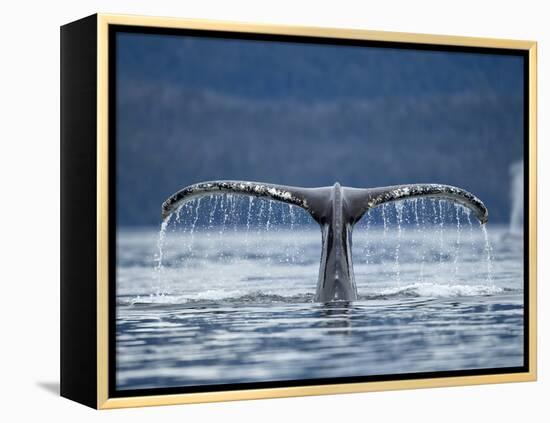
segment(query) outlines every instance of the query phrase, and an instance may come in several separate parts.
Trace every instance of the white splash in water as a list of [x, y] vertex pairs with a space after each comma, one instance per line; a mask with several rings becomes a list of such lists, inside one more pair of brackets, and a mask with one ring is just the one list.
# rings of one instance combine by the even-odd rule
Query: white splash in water
[[492, 295], [502, 293], [503, 289], [495, 286], [479, 285], [442, 284], [438, 283], [427, 283], [415, 283], [399, 287], [386, 288], [379, 291], [374, 295], [389, 296], [397, 295], [401, 296], [424, 297], [443, 297], [447, 298], [452, 297], [461, 297], [485, 295]]

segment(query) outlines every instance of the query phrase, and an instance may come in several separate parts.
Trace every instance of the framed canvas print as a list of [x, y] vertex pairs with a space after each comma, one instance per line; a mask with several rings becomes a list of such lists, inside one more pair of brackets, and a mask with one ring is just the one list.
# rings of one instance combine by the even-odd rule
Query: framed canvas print
[[536, 380], [536, 42], [317, 28], [277, 26], [115, 15], [94, 15], [61, 27], [61, 395], [95, 408], [107, 408]]

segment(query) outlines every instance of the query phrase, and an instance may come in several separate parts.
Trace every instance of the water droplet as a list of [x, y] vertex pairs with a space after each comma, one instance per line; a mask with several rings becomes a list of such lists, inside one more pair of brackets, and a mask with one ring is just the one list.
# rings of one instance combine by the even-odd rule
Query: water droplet
[[492, 246], [490, 242], [486, 224], [480, 224], [484, 236], [485, 244], [485, 249], [487, 268], [487, 283], [491, 285], [493, 284], [493, 277], [492, 254]]
[[458, 204], [455, 203], [455, 214], [457, 226], [456, 231], [455, 251], [454, 254], [454, 278], [458, 283], [459, 263], [459, 258], [461, 247], [461, 225], [460, 214], [462, 207]]
[[401, 244], [402, 239], [402, 235], [403, 211], [404, 205], [402, 201], [398, 201], [394, 203], [396, 215], [397, 226], [398, 232], [398, 237], [395, 249], [394, 256], [395, 278], [399, 286], [401, 282], [400, 265], [400, 259], [399, 255]]
[[164, 249], [166, 238], [166, 234], [168, 226], [173, 215], [171, 214], [162, 221], [157, 242], [157, 248], [158, 250], [156, 259], [157, 263], [155, 267], [155, 273], [156, 277], [154, 279], [156, 282], [156, 286], [153, 290], [157, 296], [163, 294], [163, 278], [164, 268], [163, 264], [164, 254]]
[[268, 210], [266, 226], [266, 231], [268, 231], [269, 232], [271, 224], [272, 214], [272, 208], [273, 202], [272, 200], [268, 200]]
[[444, 217], [443, 210], [444, 200], [440, 200], [438, 201], [439, 207], [439, 213], [438, 217], [439, 225], [439, 262], [441, 275], [443, 275], [443, 268], [444, 246], [444, 240], [443, 236], [444, 228]]

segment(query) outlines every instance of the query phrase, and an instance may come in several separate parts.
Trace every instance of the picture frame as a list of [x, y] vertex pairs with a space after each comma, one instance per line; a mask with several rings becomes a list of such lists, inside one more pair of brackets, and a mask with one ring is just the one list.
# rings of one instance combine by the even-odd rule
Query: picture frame
[[[61, 26], [61, 396], [98, 409], [268, 398], [512, 382], [535, 381], [537, 376], [536, 314], [537, 206], [537, 154], [536, 147], [537, 73], [536, 41], [526, 41], [362, 30], [237, 23], [188, 19], [96, 14]], [[275, 43], [305, 46], [329, 46], [337, 50], [349, 47], [411, 52], [415, 51], [514, 57], [521, 61], [521, 80], [504, 80], [503, 90], [516, 81], [521, 87], [522, 99], [511, 116], [518, 121], [523, 161], [521, 182], [524, 219], [521, 242], [522, 287], [515, 295], [521, 299], [522, 329], [515, 339], [524, 339], [521, 343], [522, 365], [438, 370], [402, 371], [394, 373], [315, 377], [310, 380], [291, 376], [276, 380], [264, 379], [180, 386], [167, 384], [150, 385], [157, 377], [149, 377], [147, 384], [121, 390], [117, 382], [117, 341], [117, 306], [117, 252], [121, 251], [117, 239], [120, 212], [117, 199], [121, 184], [116, 178], [121, 152], [117, 149], [116, 140], [120, 135], [117, 112], [123, 94], [114, 88], [121, 83], [120, 68], [139, 65], [139, 60], [123, 64], [116, 47], [120, 33], [175, 39], [179, 37], [212, 38], [223, 44], [223, 40], [262, 42], [265, 49]], [[200, 78], [206, 79], [224, 73], [224, 68], [216, 68], [219, 73], [200, 75], [208, 50], [204, 55], [193, 60]], [[263, 102], [269, 105], [273, 96], [265, 86]], [[389, 260], [395, 263], [399, 275], [399, 249]], [[494, 97], [491, 104], [499, 104], [500, 98]], [[496, 306], [488, 305], [487, 310], [497, 310]], [[211, 179], [219, 179], [214, 171]], [[461, 221], [456, 210], [459, 229]], [[132, 58], [139, 57], [134, 49]], [[507, 287], [498, 294], [508, 293]], [[444, 219], [435, 222], [443, 226]]]

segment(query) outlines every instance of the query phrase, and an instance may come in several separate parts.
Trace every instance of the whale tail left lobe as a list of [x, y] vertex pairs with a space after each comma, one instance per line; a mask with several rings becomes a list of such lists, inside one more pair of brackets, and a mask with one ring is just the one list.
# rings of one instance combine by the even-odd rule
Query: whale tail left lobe
[[177, 209], [180, 205], [191, 200], [205, 196], [219, 194], [238, 194], [269, 199], [287, 203], [300, 207], [308, 211], [315, 219], [317, 215], [316, 210], [320, 209], [326, 197], [325, 192], [331, 189], [330, 187], [322, 188], [306, 188], [263, 183], [259, 182], [239, 181], [227, 181], [215, 181], [203, 182], [188, 186], [171, 195], [162, 205], [162, 211], [161, 215], [164, 220], [167, 217]]

